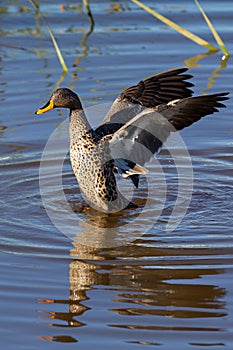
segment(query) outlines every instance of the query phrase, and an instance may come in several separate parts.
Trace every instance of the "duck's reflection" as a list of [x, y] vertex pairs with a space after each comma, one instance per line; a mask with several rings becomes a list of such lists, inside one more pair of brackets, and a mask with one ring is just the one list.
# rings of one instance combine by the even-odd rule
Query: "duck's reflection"
[[[224, 298], [226, 291], [213, 282], [216, 276], [223, 273], [222, 269], [215, 268], [218, 251], [214, 251], [215, 261], [212, 267], [211, 249], [179, 248], [156, 248], [148, 246], [143, 246], [141, 240], [124, 247], [119, 247], [108, 249], [93, 248], [76, 242], [73, 243], [73, 248], [70, 252], [72, 259], [69, 272], [70, 289], [69, 300], [43, 300], [42, 303], [53, 303], [53, 311], [45, 312], [51, 326], [61, 327], [77, 327], [84, 326], [83, 317], [84, 313], [93, 312], [96, 301], [91, 298], [93, 289], [111, 290], [107, 304], [111, 303], [110, 313], [117, 315], [118, 322], [113, 321], [116, 317], [112, 317], [112, 322], [108, 322], [108, 327], [155, 330], [177, 330], [189, 330], [216, 331], [220, 329], [210, 327], [199, 319], [219, 318], [227, 315], [224, 306]], [[56, 311], [56, 303], [69, 305], [66, 313]], [[172, 317], [175, 323], [171, 326], [169, 321]], [[103, 301], [102, 309], [106, 307]], [[211, 259], [205, 259], [209, 255]], [[139, 320], [138, 316], [144, 317]], [[223, 255], [219, 252], [219, 257]], [[55, 337], [51, 340], [56, 341]]]
[[[87, 298], [86, 291], [96, 285], [104, 285], [116, 288], [116, 296], [114, 303], [118, 302], [120, 307], [113, 308], [112, 311], [126, 315], [161, 315], [178, 318], [213, 317], [217, 317], [225, 315], [223, 299], [225, 293], [224, 289], [212, 284], [206, 284], [196, 281], [203, 276], [217, 275], [222, 272], [216, 269], [199, 267], [204, 261], [205, 250], [203, 250], [203, 256], [197, 257], [201, 253], [192, 249], [182, 250], [181, 256], [181, 249], [161, 249], [136, 247], [132, 245], [131, 247], [119, 248], [104, 253], [93, 249], [74, 244], [75, 246], [71, 253], [72, 256], [79, 257], [70, 264], [70, 304], [74, 301], [79, 303]], [[186, 258], [192, 256], [197, 267], [192, 266], [192, 258], [187, 266]], [[124, 307], [124, 305], [131, 303], [131, 307]], [[71, 310], [77, 312], [78, 308], [74, 309], [72, 305]], [[105, 272], [100, 272], [97, 270], [104, 270]], [[80, 308], [82, 314], [84, 309]]]

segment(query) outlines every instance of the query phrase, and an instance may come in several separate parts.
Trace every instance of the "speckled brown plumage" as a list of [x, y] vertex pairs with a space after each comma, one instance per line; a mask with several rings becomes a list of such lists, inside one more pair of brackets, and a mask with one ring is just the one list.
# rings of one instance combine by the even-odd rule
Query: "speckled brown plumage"
[[[193, 76], [186, 74], [187, 68], [180, 68], [151, 77], [127, 89], [118, 96], [100, 126], [94, 131], [87, 119], [78, 96], [72, 91], [66, 88], [57, 89], [52, 95], [48, 103], [35, 113], [41, 114], [53, 108], [61, 107], [70, 109], [70, 159], [74, 173], [82, 191], [92, 206], [99, 210], [111, 212], [123, 209], [128, 203], [118, 190], [115, 175], [116, 171], [124, 177], [129, 177], [137, 187], [140, 175], [147, 172], [144, 165], [149, 159], [161, 146], [171, 132], [181, 129], [190, 125], [206, 115], [216, 112], [218, 108], [225, 107], [221, 102], [227, 99], [227, 93], [223, 93], [203, 96], [191, 97], [192, 92], [189, 88], [193, 85], [186, 81]], [[137, 149], [136, 145], [141, 145], [149, 151], [141, 154]], [[129, 144], [121, 143], [126, 139], [130, 140]]]

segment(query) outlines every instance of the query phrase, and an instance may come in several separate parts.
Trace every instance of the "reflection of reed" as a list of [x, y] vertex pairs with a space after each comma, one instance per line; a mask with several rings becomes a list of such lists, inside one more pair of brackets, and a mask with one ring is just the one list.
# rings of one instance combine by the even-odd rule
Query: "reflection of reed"
[[83, 0], [83, 5], [85, 6], [89, 20], [90, 24], [90, 28], [88, 33], [91, 33], [93, 31], [94, 27], [94, 19], [90, 8], [89, 1], [87, 0]]
[[228, 59], [229, 61], [229, 56], [223, 56], [225, 57], [221, 60], [220, 65], [220, 67], [213, 70], [212, 72], [212, 76], [210, 76], [208, 80], [209, 80], [208, 84], [207, 85], [207, 89], [211, 89], [213, 87], [215, 80], [219, 75], [218, 73], [223, 69], [225, 69], [227, 65]]
[[84, 6], [85, 4], [86, 9], [90, 24], [90, 26], [89, 30], [84, 36], [80, 43], [80, 46], [83, 47], [83, 50], [80, 56], [76, 58], [75, 63], [74, 61], [73, 67], [77, 67], [79, 64], [82, 58], [87, 56], [87, 55], [89, 48], [86, 44], [88, 38], [93, 31], [94, 29], [94, 20], [90, 9], [89, 4], [87, 0], [83, 0]]
[[[212, 88], [215, 82], [215, 80], [218, 76], [218, 73], [225, 68], [226, 68], [227, 64], [228, 61], [230, 56], [223, 56], [223, 57], [220, 62], [220, 67], [217, 68], [212, 71], [211, 75], [208, 79], [209, 81], [206, 88], [208, 89], [208, 90]], [[194, 68], [199, 66], [199, 62], [200, 60], [209, 56], [213, 54], [215, 52], [209, 51], [208, 52], [196, 55], [186, 59], [187, 60], [184, 60], [185, 65], [189, 68]]]
[[[78, 67], [82, 58], [87, 56], [88, 54], [89, 47], [88, 46], [86, 43], [88, 39], [88, 38], [93, 31], [94, 29], [94, 20], [90, 11], [90, 7], [86, 7], [88, 16], [90, 22], [90, 26], [89, 31], [85, 34], [80, 43], [80, 45], [83, 49], [81, 53], [76, 59], [73, 65], [73, 67]], [[64, 79], [67, 74], [67, 72], [65, 71], [63, 71], [60, 77], [55, 86], [55, 90], [56, 89], [60, 86]], [[72, 77], [75, 78], [76, 78], [77, 74], [77, 71], [73, 71], [72, 73]]]
[[[87, 56], [87, 55], [89, 48], [87, 44], [86, 43], [89, 36], [92, 32], [92, 30], [89, 30], [91, 31], [87, 31], [89, 32], [85, 34], [80, 43], [80, 45], [83, 49], [81, 53], [76, 59], [73, 65], [73, 67], [77, 67], [79, 65], [82, 58]], [[75, 77], [77, 73], [73, 73], [75, 72], [72, 73], [73, 77]]]

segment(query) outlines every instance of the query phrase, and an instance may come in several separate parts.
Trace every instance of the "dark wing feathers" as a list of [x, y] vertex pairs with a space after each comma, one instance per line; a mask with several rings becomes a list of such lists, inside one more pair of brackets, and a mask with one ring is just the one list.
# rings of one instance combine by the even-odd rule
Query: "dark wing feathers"
[[[207, 115], [218, 111], [218, 109], [226, 106], [221, 102], [228, 99], [227, 94], [229, 93], [220, 93], [211, 95], [192, 97], [170, 101], [169, 103], [160, 105], [156, 108], [149, 108], [144, 110], [123, 126], [114, 133], [109, 143], [110, 143], [111, 154], [119, 158], [123, 155], [123, 158], [131, 160], [132, 165], [128, 163], [128, 167], [138, 164], [143, 167], [145, 163], [150, 160], [153, 154], [157, 152], [162, 145], [166, 140], [171, 132], [182, 129], [192, 124]], [[127, 169], [127, 172], [134, 183], [135, 174], [131, 175]], [[131, 140], [131, 142], [123, 142], [127, 139]], [[122, 173], [124, 173], [124, 169], [122, 169]], [[136, 177], [137, 183], [138, 181], [138, 177]], [[139, 146], [143, 145], [145, 148]]]
[[[117, 160], [115, 165], [123, 176], [129, 176], [137, 187], [139, 175], [143, 173], [142, 168], [145, 162], [149, 160], [152, 154], [157, 152], [172, 131], [180, 130], [192, 124], [207, 115], [218, 111], [218, 109], [226, 106], [221, 102], [228, 99], [227, 93], [222, 93], [203, 96], [191, 97], [193, 92], [189, 88], [194, 85], [186, 80], [192, 78], [192, 75], [186, 74], [187, 68], [181, 68], [158, 74], [138, 83], [137, 85], [130, 87], [120, 94], [111, 107], [102, 123], [96, 130], [98, 137], [104, 141], [105, 137], [109, 140], [112, 156]], [[149, 152], [140, 152], [138, 145], [143, 145]], [[127, 138], [131, 140], [131, 145], [123, 142]]]
[[130, 87], [123, 92], [119, 97], [119, 101], [127, 100], [127, 101], [140, 104], [146, 107], [154, 107], [162, 103], [166, 103], [174, 99], [187, 97], [192, 95], [193, 91], [188, 88], [194, 85], [193, 84], [184, 80], [192, 78], [192, 76], [188, 74], [179, 74], [186, 72], [188, 68], [180, 68], [167, 72], [158, 74], [138, 83], [137, 85]]
[[220, 102], [229, 99], [225, 96], [229, 93], [221, 93], [217, 94], [207, 95], [204, 96], [190, 97], [175, 101], [171, 101], [171, 102], [165, 105], [159, 105], [157, 111], [168, 119], [170, 123], [174, 126], [176, 130], [180, 130], [190, 125], [199, 120], [204, 116], [218, 112], [218, 108], [222, 108], [226, 106]]
[[[181, 74], [187, 71], [187, 68], [179, 68], [163, 73], [158, 74], [138, 83], [137, 85], [130, 87], [121, 93], [113, 103], [110, 109], [101, 124], [96, 131], [102, 133], [102, 135], [111, 133], [117, 130], [125, 123], [141, 112], [143, 108], [154, 107], [163, 103], [167, 103], [172, 100], [180, 98], [184, 98], [192, 95], [193, 91], [188, 88], [194, 85], [186, 80], [192, 78], [192, 75], [186, 74]], [[109, 127], [109, 124], [116, 124], [113, 126]]]

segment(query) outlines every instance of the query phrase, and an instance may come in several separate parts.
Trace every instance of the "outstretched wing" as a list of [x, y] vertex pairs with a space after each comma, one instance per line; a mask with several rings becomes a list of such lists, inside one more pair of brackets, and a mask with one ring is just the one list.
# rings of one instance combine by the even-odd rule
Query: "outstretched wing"
[[186, 98], [179, 100], [170, 101], [168, 104], [164, 104], [160, 105], [157, 109], [158, 113], [160, 113], [174, 126], [176, 130], [180, 130], [190, 125], [199, 120], [204, 116], [218, 112], [218, 108], [223, 108], [227, 106], [220, 102], [230, 98], [226, 97], [229, 93], [219, 93], [217, 94], [199, 96]]
[[194, 85], [186, 80], [192, 78], [192, 75], [184, 74], [187, 70], [187, 68], [179, 68], [163, 73], [158, 74], [140, 82], [136, 85], [128, 88], [117, 97], [101, 124], [101, 125], [95, 130], [103, 135], [111, 134], [117, 130], [123, 125], [129, 121], [146, 108], [152, 108], [164, 103], [167, 103], [172, 100], [191, 96], [193, 92], [189, 88]]
[[[192, 97], [171, 101], [166, 104], [162, 104], [155, 108], [150, 108], [143, 111], [115, 132], [109, 142], [112, 156], [115, 160], [116, 165], [125, 176], [135, 176], [135, 170], [131, 172], [131, 168], [137, 164], [142, 167], [162, 145], [166, 140], [171, 132], [182, 129], [192, 124], [207, 115], [218, 111], [218, 109], [226, 106], [220, 102], [229, 99], [225, 96], [229, 93], [220, 93], [211, 95]], [[141, 169], [138, 174], [143, 173]]]

